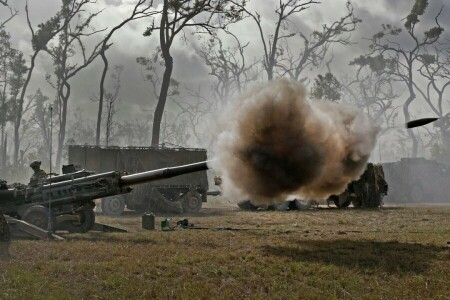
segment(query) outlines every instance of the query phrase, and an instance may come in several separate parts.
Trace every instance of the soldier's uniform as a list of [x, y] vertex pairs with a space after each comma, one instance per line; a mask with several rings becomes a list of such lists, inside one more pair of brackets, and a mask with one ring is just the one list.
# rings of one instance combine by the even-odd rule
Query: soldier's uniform
[[34, 173], [31, 178], [30, 181], [38, 180], [47, 178], [47, 175], [45, 171], [41, 169], [40, 168], [41, 162], [39, 161], [33, 161], [30, 165], [30, 166], [34, 171]]

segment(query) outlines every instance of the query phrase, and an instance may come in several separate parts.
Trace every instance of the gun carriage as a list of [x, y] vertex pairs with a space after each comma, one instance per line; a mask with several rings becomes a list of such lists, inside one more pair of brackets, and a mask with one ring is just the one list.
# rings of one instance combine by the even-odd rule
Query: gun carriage
[[0, 209], [4, 214], [17, 219], [23, 220], [44, 229], [59, 230], [66, 230], [70, 232], [86, 232], [94, 226], [95, 220], [94, 208], [96, 199], [110, 196], [126, 194], [132, 191], [132, 186], [208, 169], [207, 161], [197, 163], [130, 174], [124, 171], [112, 171], [99, 174], [84, 170], [76, 171], [73, 165], [63, 167], [63, 175], [39, 179], [32, 179], [28, 185], [18, 184], [9, 187], [4, 180], [0, 185]]

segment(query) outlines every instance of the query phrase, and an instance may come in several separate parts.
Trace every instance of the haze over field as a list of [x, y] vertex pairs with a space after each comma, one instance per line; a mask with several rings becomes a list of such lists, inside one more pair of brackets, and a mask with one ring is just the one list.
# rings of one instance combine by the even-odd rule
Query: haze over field
[[[211, 143], [216, 132], [211, 130], [230, 100], [246, 98], [242, 94], [255, 85], [263, 84], [272, 78], [286, 77], [301, 82], [305, 87], [305, 104], [318, 96], [366, 112], [380, 127], [380, 137], [369, 160], [374, 162], [389, 161], [416, 155], [444, 159], [449, 141], [445, 123], [407, 131], [402, 126], [406, 120], [422, 117], [445, 117], [448, 111], [447, 69], [445, 62], [450, 56], [445, 45], [449, 42], [450, 14], [448, 4], [445, 0], [431, 1], [427, 5], [414, 7], [414, 1], [362, 1], [328, 0], [318, 3], [307, 1], [255, 1], [251, 0], [240, 14], [244, 19], [229, 23], [227, 31], [213, 30], [199, 34], [201, 28], [192, 26], [184, 28], [174, 38], [170, 50], [174, 65], [162, 116], [159, 142], [190, 147], [205, 147], [212, 152]], [[148, 37], [142, 35], [153, 24], [160, 25], [163, 1], [154, 1], [151, 11], [153, 16], [131, 21], [112, 34], [106, 54], [109, 65], [104, 88], [110, 99], [104, 102], [99, 140], [100, 144], [125, 146], [132, 145], [150, 145], [166, 62], [157, 50], [161, 48], [159, 30], [155, 29]], [[48, 117], [42, 113], [52, 103], [54, 107], [54, 158], [59, 155], [61, 162], [65, 162], [64, 144], [95, 144], [100, 80], [104, 64], [100, 56], [70, 79], [70, 98], [67, 102], [67, 111], [63, 112], [57, 91], [54, 60], [48, 51], [41, 51], [36, 58], [36, 63], [25, 95], [24, 110], [20, 129], [14, 133], [14, 122], [7, 120], [2, 127], [2, 151], [7, 153], [2, 161], [6, 164], [25, 166], [34, 159], [48, 161]], [[87, 54], [117, 25], [129, 16], [137, 1], [109, 1], [85, 4], [80, 21], [91, 13], [96, 13], [81, 39]], [[405, 109], [405, 104], [410, 96], [407, 84], [401, 78], [407, 69], [397, 69], [394, 73], [392, 68], [406, 65], [398, 53], [380, 50], [383, 43], [392, 40], [394, 46], [409, 52], [415, 44], [406, 27], [407, 17], [415, 8], [418, 22], [413, 24], [413, 32], [420, 42], [433, 27], [441, 27], [439, 41], [421, 49], [412, 65], [415, 97]], [[8, 1], [8, 5], [19, 13], [4, 25], [4, 30], [9, 33], [11, 47], [23, 52], [26, 68], [30, 63], [30, 57], [33, 53], [30, 30], [27, 21], [24, 0]], [[31, 27], [37, 32], [39, 24], [48, 20], [58, 12], [61, 2], [57, 0], [45, 1], [29, 0], [28, 8]], [[287, 17], [276, 32], [279, 4], [301, 3], [303, 8]], [[69, 58], [70, 66], [79, 66], [82, 62], [81, 48], [74, 42]], [[436, 75], [437, 90], [426, 93], [428, 83], [434, 81], [427, 76], [442, 65], [441, 73]], [[6, 7], [0, 4], [0, 20], [6, 20], [12, 12]], [[57, 36], [48, 43], [48, 49], [55, 49], [61, 42]], [[224, 22], [224, 14], [212, 17], [212, 22]], [[390, 24], [402, 29], [400, 33], [382, 24]], [[274, 53], [268, 45], [274, 45], [274, 39], [278, 40]], [[39, 88], [42, 96], [33, 98]], [[331, 38], [320, 41], [327, 34], [332, 34]], [[439, 57], [434, 47], [439, 44]], [[384, 27], [384, 33], [374, 38]], [[341, 26], [339, 30], [333, 31], [334, 26]], [[395, 65], [394, 60], [399, 59], [400, 65]], [[14, 177], [8, 170], [6, 177]], [[374, 42], [380, 42], [378, 49]]]

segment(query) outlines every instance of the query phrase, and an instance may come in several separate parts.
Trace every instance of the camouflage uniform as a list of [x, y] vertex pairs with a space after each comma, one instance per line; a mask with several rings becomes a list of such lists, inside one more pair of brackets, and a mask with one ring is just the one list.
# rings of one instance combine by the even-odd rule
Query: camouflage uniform
[[30, 165], [30, 167], [34, 170], [34, 174], [32, 176], [30, 180], [35, 180], [46, 179], [47, 177], [47, 175], [45, 171], [41, 169], [40, 168], [41, 162], [39, 161], [33, 161]]

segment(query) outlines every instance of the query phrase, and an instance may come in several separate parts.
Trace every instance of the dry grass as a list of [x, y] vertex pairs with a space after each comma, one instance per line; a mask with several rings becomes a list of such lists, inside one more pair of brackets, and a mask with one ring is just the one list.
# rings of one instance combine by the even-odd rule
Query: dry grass
[[[355, 210], [319, 209], [302, 212], [273, 212], [267, 211], [245, 212], [229, 207], [209, 207], [194, 215], [174, 216], [171, 222], [186, 218], [197, 226], [217, 228], [229, 227], [248, 230], [199, 230], [179, 228], [169, 232], [142, 230], [140, 216], [131, 214], [121, 218], [98, 217], [98, 221], [128, 229], [129, 233], [96, 233], [65, 235], [66, 241], [13, 241], [10, 246], [10, 257], [0, 262], [0, 299], [150, 299], [154, 298], [173, 299], [269, 299], [450, 299], [450, 217], [450, 207], [430, 207], [386, 208], [374, 210]], [[164, 218], [157, 216], [157, 225]]]

